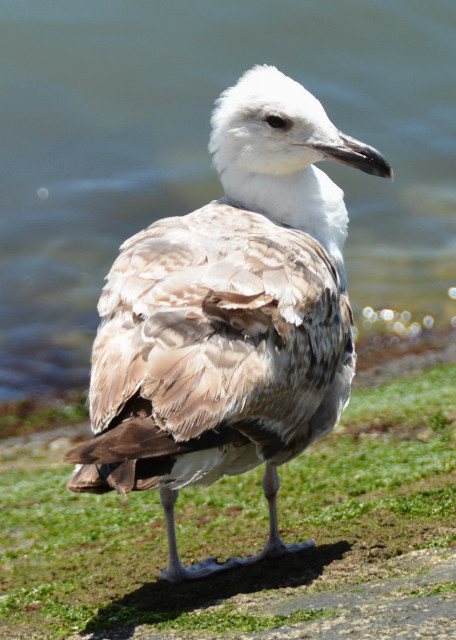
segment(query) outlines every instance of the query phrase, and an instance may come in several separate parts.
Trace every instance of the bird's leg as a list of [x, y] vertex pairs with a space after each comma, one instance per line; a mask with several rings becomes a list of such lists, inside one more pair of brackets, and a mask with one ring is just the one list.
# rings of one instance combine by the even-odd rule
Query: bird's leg
[[266, 467], [262, 482], [263, 491], [268, 503], [269, 513], [269, 536], [265, 546], [262, 551], [257, 554], [241, 559], [235, 559], [240, 566], [256, 563], [266, 558], [277, 558], [287, 553], [296, 552], [316, 547], [313, 540], [306, 541], [302, 543], [288, 544], [283, 543], [280, 537], [278, 528], [277, 507], [277, 495], [280, 485], [279, 475], [275, 466], [266, 463]]
[[162, 572], [162, 576], [172, 583], [176, 583], [185, 579], [185, 570], [180, 562], [177, 547], [174, 516], [174, 508], [178, 495], [178, 490], [161, 485], [160, 488], [160, 498], [164, 510], [167, 534], [168, 542], [168, 568]]
[[312, 540], [301, 543], [291, 544], [286, 544], [282, 542], [278, 529], [277, 506], [277, 496], [280, 486], [279, 475], [276, 466], [266, 464], [265, 472], [262, 481], [263, 491], [268, 503], [269, 513], [269, 521], [270, 527], [268, 540], [261, 554], [263, 557], [276, 558], [286, 553], [293, 552], [315, 547], [315, 542]]
[[169, 562], [168, 569], [162, 572], [162, 577], [173, 583], [181, 582], [187, 580], [203, 578], [235, 567], [253, 564], [267, 558], [277, 558], [287, 553], [297, 552], [314, 547], [316, 543], [312, 540], [295, 544], [286, 544], [282, 542], [278, 529], [278, 525], [276, 499], [280, 484], [278, 473], [275, 466], [267, 464], [262, 482], [264, 494], [268, 502], [270, 526], [268, 539], [262, 551], [257, 554], [243, 558], [230, 557], [225, 563], [219, 564], [214, 556], [187, 568], [183, 567], [179, 559], [176, 540], [174, 520], [174, 507], [179, 491], [164, 486], [160, 486], [160, 495], [165, 515], [167, 531], [169, 552]]
[[268, 503], [269, 515], [269, 536], [263, 551], [268, 557], [277, 557], [282, 554], [283, 544], [281, 540], [278, 528], [277, 505], [277, 496], [280, 486], [280, 481], [278, 472], [276, 467], [268, 464], [266, 464], [265, 472], [262, 479], [262, 486], [265, 497]]
[[168, 568], [162, 572], [162, 577], [172, 583], [178, 583], [187, 580], [203, 578], [232, 568], [238, 565], [236, 559], [229, 559], [226, 563], [218, 564], [216, 557], [209, 557], [201, 562], [186, 568], [181, 564], [178, 553], [176, 539], [174, 515], [174, 506], [178, 496], [178, 490], [161, 485], [160, 488], [160, 496], [165, 516], [169, 553]]

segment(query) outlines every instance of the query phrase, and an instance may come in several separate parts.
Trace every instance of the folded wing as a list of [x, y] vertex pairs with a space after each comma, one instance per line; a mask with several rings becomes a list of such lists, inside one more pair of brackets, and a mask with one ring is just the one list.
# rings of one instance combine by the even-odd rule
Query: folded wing
[[[311, 437], [308, 427], [351, 347], [351, 314], [347, 296], [341, 289], [337, 270], [320, 244], [309, 235], [274, 224], [261, 215], [214, 202], [188, 216], [161, 220], [127, 241], [110, 271], [98, 308], [103, 319], [94, 344], [90, 398], [91, 416], [95, 434], [117, 431], [115, 449], [123, 449], [119, 459], [145, 458], [163, 450], [172, 455], [188, 452], [184, 445], [203, 448], [236, 440], [231, 434], [227, 440], [227, 428], [239, 434], [239, 447], [246, 439], [269, 451], [287, 445], [294, 455], [305, 447]], [[103, 460], [87, 450], [78, 460], [87, 464], [116, 461], [120, 456]], [[204, 439], [213, 429], [219, 439], [206, 444]], [[126, 420], [134, 437], [127, 436]]]

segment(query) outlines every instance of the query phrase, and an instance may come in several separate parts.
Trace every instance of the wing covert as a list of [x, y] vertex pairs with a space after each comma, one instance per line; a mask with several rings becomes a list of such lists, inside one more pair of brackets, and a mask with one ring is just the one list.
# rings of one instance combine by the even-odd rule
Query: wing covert
[[309, 416], [313, 409], [312, 396], [316, 403], [334, 375], [349, 336], [351, 319], [346, 294], [341, 291], [337, 270], [320, 244], [308, 234], [279, 226], [260, 215], [214, 202], [188, 216], [161, 220], [127, 241], [109, 273], [98, 309], [103, 319], [94, 344], [90, 400], [94, 431], [102, 432], [136, 392], [152, 401], [154, 423], [171, 433], [177, 441], [184, 441], [220, 424], [256, 416], [262, 402], [272, 407], [280, 393], [292, 393], [300, 385], [308, 385]]

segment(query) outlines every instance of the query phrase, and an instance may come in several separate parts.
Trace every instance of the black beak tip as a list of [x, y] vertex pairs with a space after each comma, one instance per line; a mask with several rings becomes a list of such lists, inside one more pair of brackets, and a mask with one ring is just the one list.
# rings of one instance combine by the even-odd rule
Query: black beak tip
[[[373, 175], [389, 179], [394, 182], [394, 172], [391, 166], [384, 156], [378, 151], [370, 146], [367, 156], [367, 161], [364, 165], [364, 170], [369, 173]], [[363, 170], [363, 166], [360, 166], [361, 170]]]
[[392, 167], [383, 155], [378, 150], [355, 139], [339, 131], [341, 143], [340, 145], [331, 149], [326, 148], [329, 152], [325, 158], [342, 163], [372, 175], [389, 179], [394, 181], [394, 173]]
[[360, 166], [359, 168], [372, 175], [388, 179], [394, 182], [394, 172], [391, 166], [385, 161], [379, 164], [378, 162], [371, 166], [367, 164], [362, 167]]

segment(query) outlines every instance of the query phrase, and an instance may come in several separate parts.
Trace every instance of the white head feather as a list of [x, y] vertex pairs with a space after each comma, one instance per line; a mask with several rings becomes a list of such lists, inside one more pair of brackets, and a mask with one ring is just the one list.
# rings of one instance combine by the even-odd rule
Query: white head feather
[[[214, 164], [220, 174], [234, 163], [245, 171], [269, 175], [291, 175], [322, 159], [321, 155], [306, 144], [323, 140], [330, 144], [338, 141], [338, 131], [329, 119], [320, 102], [301, 85], [271, 66], [256, 66], [241, 77], [237, 84], [223, 92], [217, 102], [211, 120], [212, 128], [209, 149], [213, 156]], [[282, 118], [287, 124], [283, 129], [271, 127], [268, 123], [270, 117]]]
[[[227, 199], [264, 214], [277, 221], [303, 230], [317, 238], [334, 257], [343, 271], [341, 251], [347, 234], [348, 215], [343, 200], [343, 193], [325, 174], [310, 165], [323, 158], [322, 154], [310, 145], [322, 140], [327, 145], [336, 143], [339, 133], [327, 116], [320, 102], [302, 86], [271, 66], [256, 66], [241, 77], [237, 84], [223, 92], [217, 102], [211, 120], [212, 127], [209, 148], [226, 194]], [[283, 128], [271, 126], [272, 118], [281, 118], [286, 124]]]

